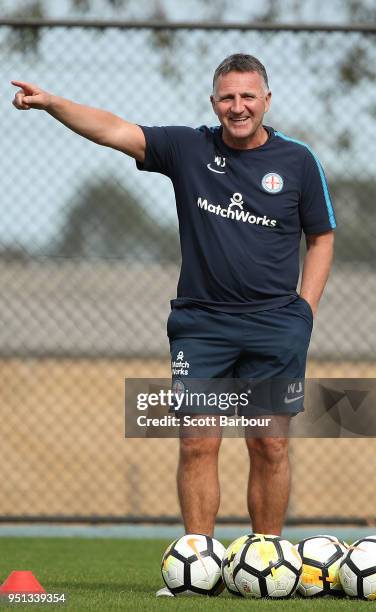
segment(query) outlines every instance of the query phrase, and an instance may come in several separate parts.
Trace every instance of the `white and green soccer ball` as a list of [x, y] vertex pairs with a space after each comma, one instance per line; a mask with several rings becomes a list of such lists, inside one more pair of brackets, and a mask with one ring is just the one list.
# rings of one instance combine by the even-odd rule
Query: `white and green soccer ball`
[[170, 544], [163, 555], [161, 567], [162, 576], [166, 585], [174, 595], [198, 595], [215, 596], [220, 594], [224, 588], [221, 572], [221, 565], [225, 550], [223, 546], [218, 540], [202, 534], [187, 534]]
[[235, 586], [243, 596], [257, 598], [265, 597], [276, 598], [287, 598], [292, 596], [297, 589], [302, 569], [302, 561], [299, 554], [293, 544], [279, 536], [260, 534], [252, 534], [235, 556], [233, 563], [233, 578]]
[[248, 539], [253, 536], [252, 534], [248, 534], [239, 537], [232, 542], [228, 547], [225, 552], [224, 556], [222, 560], [222, 577], [226, 587], [233, 594], [239, 596], [241, 595], [234, 582], [233, 577], [233, 562], [237, 553]]
[[346, 555], [343, 559], [340, 564], [339, 572], [340, 580], [344, 590], [348, 596], [369, 600], [376, 600], [376, 535], [363, 538], [356, 541], [349, 547]]
[[339, 577], [339, 570], [340, 564], [347, 551], [346, 545], [335, 537], [328, 535], [317, 535], [302, 540], [296, 547], [303, 561], [303, 565], [302, 572], [298, 589], [299, 593], [305, 597], [321, 597], [326, 595], [335, 596], [343, 596], [344, 592]]

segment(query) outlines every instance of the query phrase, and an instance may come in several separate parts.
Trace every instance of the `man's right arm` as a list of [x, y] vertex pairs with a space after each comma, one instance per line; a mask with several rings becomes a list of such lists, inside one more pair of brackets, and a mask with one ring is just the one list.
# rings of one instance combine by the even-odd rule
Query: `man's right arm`
[[138, 125], [130, 123], [110, 112], [75, 103], [69, 100], [51, 94], [41, 89], [36, 85], [19, 81], [12, 81], [12, 84], [21, 88], [16, 94], [12, 104], [19, 110], [39, 109], [45, 111], [69, 128], [80, 135], [98, 144], [116, 149], [123, 152], [141, 162], [145, 160], [146, 143], [143, 131]]

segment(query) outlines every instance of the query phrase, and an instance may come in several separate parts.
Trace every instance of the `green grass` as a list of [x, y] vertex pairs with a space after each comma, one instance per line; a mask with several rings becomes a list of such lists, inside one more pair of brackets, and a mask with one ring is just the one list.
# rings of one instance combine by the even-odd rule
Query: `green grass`
[[64, 607], [56, 606], [18, 605], [13, 607], [0, 605], [0, 610], [43, 610], [52, 609], [81, 611], [94, 610], [101, 612], [116, 610], [143, 611], [147, 612], [172, 610], [179, 611], [205, 612], [206, 610], [232, 612], [254, 610], [280, 611], [322, 611], [326, 610], [355, 612], [362, 606], [373, 606], [370, 602], [332, 599], [306, 600], [299, 598], [283, 601], [239, 599], [225, 592], [218, 598], [191, 597], [155, 599], [155, 591], [162, 586], [159, 564], [163, 552], [169, 542], [162, 540], [137, 540], [58, 538], [0, 538], [0, 579], [2, 583], [12, 570], [31, 570], [48, 592], [65, 592], [68, 596], [68, 602]]

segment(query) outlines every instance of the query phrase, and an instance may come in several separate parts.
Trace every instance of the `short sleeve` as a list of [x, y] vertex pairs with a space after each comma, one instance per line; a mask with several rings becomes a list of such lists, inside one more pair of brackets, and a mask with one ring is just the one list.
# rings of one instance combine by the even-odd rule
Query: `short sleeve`
[[301, 224], [305, 234], [316, 234], [335, 229], [336, 223], [334, 212], [324, 171], [318, 158], [311, 150], [307, 148], [304, 162], [300, 203], [299, 205]]
[[163, 174], [173, 179], [182, 160], [182, 155], [184, 150], [190, 150], [192, 147], [192, 138], [196, 134], [196, 130], [185, 126], [148, 127], [140, 125], [141, 129], [143, 130], [146, 142], [145, 162], [136, 162], [137, 168], [141, 170]]

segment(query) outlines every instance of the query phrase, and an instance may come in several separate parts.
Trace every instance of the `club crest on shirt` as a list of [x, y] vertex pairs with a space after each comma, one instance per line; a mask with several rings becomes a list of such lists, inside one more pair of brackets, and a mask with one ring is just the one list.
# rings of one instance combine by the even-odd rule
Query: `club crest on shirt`
[[279, 193], [283, 188], [284, 182], [282, 177], [278, 174], [274, 172], [270, 172], [265, 174], [261, 182], [263, 189], [269, 193], [274, 193], [272, 194]]

